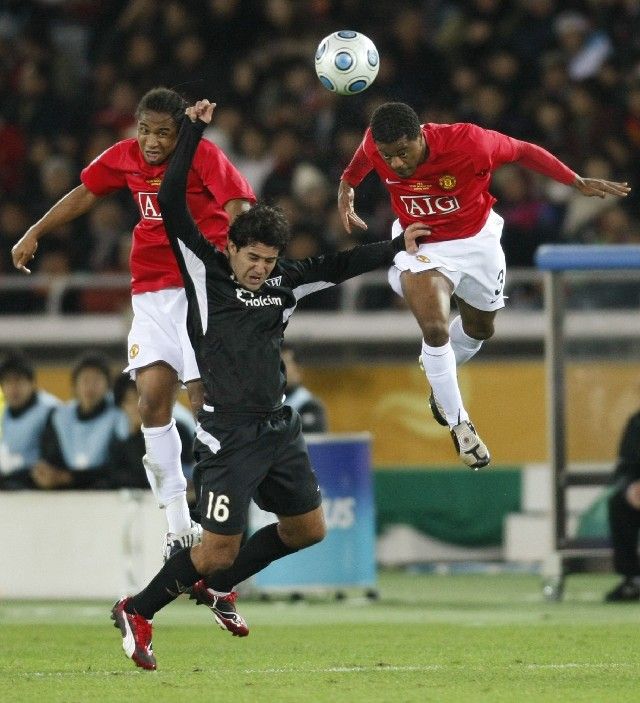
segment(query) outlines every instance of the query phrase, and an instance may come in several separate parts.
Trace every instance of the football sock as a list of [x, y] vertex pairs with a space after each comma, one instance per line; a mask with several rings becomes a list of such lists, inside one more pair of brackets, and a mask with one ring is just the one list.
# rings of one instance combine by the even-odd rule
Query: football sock
[[169, 532], [178, 533], [185, 531], [178, 529], [172, 529], [172, 526], [176, 527], [184, 524], [188, 525], [187, 530], [191, 530], [191, 517], [185, 494], [185, 495], [177, 498], [170, 503], [166, 505], [166, 516], [169, 528]]
[[233, 565], [227, 569], [215, 572], [205, 579], [206, 586], [222, 593], [228, 593], [238, 584], [262, 570], [272, 562], [299, 550], [290, 548], [283, 542], [278, 533], [276, 522], [255, 532], [241, 548]]
[[151, 488], [160, 507], [166, 507], [173, 504], [172, 508], [166, 512], [169, 532], [180, 533], [189, 531], [191, 524], [186, 498], [186, 480], [182, 472], [181, 455], [182, 445], [174, 419], [168, 425], [160, 427], [141, 427], [145, 441], [146, 455], [144, 464]]
[[190, 557], [190, 549], [184, 549], [179, 551], [168, 560], [146, 588], [130, 599], [125, 607], [125, 611], [132, 614], [136, 612], [150, 621], [156, 612], [172, 601], [189, 587], [202, 578], [201, 574], [197, 571]]
[[449, 328], [450, 341], [455, 357], [457, 366], [459, 366], [473, 357], [481, 348], [483, 341], [470, 337], [464, 331], [461, 318], [458, 314], [452, 321]]
[[468, 420], [469, 416], [463, 405], [456, 374], [456, 359], [451, 345], [448, 341], [445, 345], [438, 347], [432, 347], [423, 342], [421, 356], [426, 376], [435, 396], [444, 409], [449, 426], [452, 427], [463, 421]]

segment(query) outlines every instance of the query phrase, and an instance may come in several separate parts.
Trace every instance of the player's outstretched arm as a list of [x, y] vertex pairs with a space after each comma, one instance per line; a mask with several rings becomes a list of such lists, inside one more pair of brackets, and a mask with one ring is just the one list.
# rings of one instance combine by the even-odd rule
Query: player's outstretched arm
[[365, 230], [368, 228], [367, 224], [357, 215], [354, 209], [354, 189], [349, 183], [342, 179], [340, 182], [338, 192], [338, 209], [343, 226], [348, 233], [352, 233], [352, 225]]
[[592, 178], [584, 178], [576, 176], [573, 186], [584, 195], [590, 197], [597, 197], [604, 198], [608, 195], [620, 197], [626, 197], [631, 189], [627, 182], [615, 182], [602, 179]]
[[15, 268], [27, 274], [32, 273], [27, 266], [34, 257], [38, 246], [38, 240], [49, 231], [66, 224], [87, 212], [95, 203], [99, 199], [91, 191], [81, 184], [68, 193], [50, 208], [48, 212], [33, 225], [27, 231], [13, 247], [11, 252], [13, 264]]
[[300, 260], [284, 259], [280, 261], [280, 268], [286, 272], [287, 281], [298, 299], [309, 294], [340, 283], [361, 274], [392, 263], [396, 254], [402, 250], [412, 254], [418, 253], [418, 239], [430, 236], [430, 230], [424, 223], [412, 223], [403, 234], [391, 240], [386, 240], [353, 247], [352, 249]]
[[200, 233], [189, 212], [186, 200], [187, 177], [192, 160], [204, 130], [211, 118], [215, 105], [205, 101], [199, 101], [196, 105], [188, 108], [185, 112], [188, 118], [183, 121], [175, 149], [172, 154], [158, 193], [158, 199], [167, 235], [173, 245], [178, 238], [190, 249], [200, 255], [206, 248], [214, 248]]

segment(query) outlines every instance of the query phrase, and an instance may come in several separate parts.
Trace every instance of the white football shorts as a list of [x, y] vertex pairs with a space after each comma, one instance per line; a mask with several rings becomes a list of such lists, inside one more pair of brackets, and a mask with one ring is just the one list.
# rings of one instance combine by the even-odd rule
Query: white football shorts
[[200, 374], [186, 328], [187, 310], [187, 298], [183, 288], [171, 288], [158, 291], [136, 294], [132, 296], [133, 319], [128, 338], [128, 365], [124, 371], [129, 372], [134, 381], [136, 369], [141, 369], [159, 361], [167, 363], [177, 372], [179, 380], [185, 383], [200, 378]]
[[[405, 252], [398, 252], [388, 273], [388, 280], [393, 290], [399, 295], [403, 296], [400, 278], [403, 271], [419, 272], [434, 269], [438, 270], [452, 282], [455, 295], [473, 307], [483, 311], [493, 311], [504, 307], [504, 289], [506, 269], [505, 257], [500, 242], [504, 220], [492, 209], [484, 226], [475, 236], [447, 241], [421, 244], [416, 255]], [[392, 239], [400, 235], [403, 231], [398, 219], [392, 224]]]

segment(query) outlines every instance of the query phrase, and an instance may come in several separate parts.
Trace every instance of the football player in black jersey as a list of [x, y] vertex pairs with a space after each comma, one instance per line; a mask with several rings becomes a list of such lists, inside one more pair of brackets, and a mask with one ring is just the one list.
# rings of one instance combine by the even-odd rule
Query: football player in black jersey
[[[189, 332], [205, 387], [205, 402], [198, 418], [194, 479], [203, 529], [202, 544], [175, 553], [144, 590], [115, 604], [111, 615], [122, 634], [124, 651], [140, 668], [156, 669], [156, 662], [151, 647], [151, 620], [155, 613], [185, 591], [210, 608], [219, 626], [238, 636], [248, 635], [248, 626], [235, 608], [234, 586], [266, 567], [270, 562], [321, 541], [326, 534], [320, 490], [309, 459], [298, 412], [283, 404], [286, 377], [280, 354], [284, 330], [299, 298], [391, 262], [398, 251], [417, 251], [416, 238], [429, 235], [424, 225], [410, 226], [403, 236], [328, 255], [299, 260], [280, 259], [289, 237], [288, 223], [279, 209], [259, 204], [237, 217], [231, 226], [226, 251], [221, 253], [203, 237], [192, 220], [186, 205], [187, 177], [191, 160], [205, 126], [209, 123], [215, 106], [204, 99], [189, 109], [158, 196], [167, 232], [183, 275], [189, 306]], [[278, 521], [257, 531], [241, 546], [249, 503], [252, 497], [262, 509], [277, 514]]]

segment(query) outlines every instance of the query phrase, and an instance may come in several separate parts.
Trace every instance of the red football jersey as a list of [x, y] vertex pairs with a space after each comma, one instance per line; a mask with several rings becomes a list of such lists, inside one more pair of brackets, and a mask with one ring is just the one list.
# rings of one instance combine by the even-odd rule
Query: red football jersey
[[409, 178], [400, 178], [387, 164], [379, 153], [369, 128], [354, 156], [342, 175], [343, 179], [355, 188], [372, 169], [376, 171], [390, 193], [392, 206], [403, 228], [416, 221], [425, 222], [431, 229], [430, 242], [445, 241], [473, 236], [481, 230], [496, 199], [489, 191], [492, 171], [507, 163], [514, 162], [566, 184], [571, 184], [577, 175], [551, 154], [540, 147], [469, 123], [445, 124], [422, 124], [422, 130], [429, 149], [428, 157]]
[[[95, 195], [102, 196], [125, 187], [129, 188], [140, 211], [140, 220], [134, 228], [130, 262], [133, 294], [183, 286], [183, 280], [166, 234], [157, 199], [157, 195], [167, 164], [150, 165], [145, 162], [135, 137], [118, 142], [93, 160], [81, 173], [82, 183]], [[225, 246], [228, 229], [228, 217], [223, 208], [229, 200], [242, 198], [255, 203], [255, 197], [250, 185], [231, 163], [219, 147], [206, 140], [201, 140], [188, 175], [187, 200], [192, 217], [205, 237], [220, 248]]]

